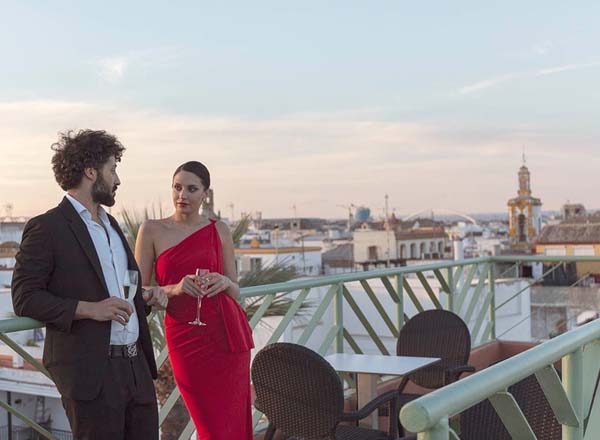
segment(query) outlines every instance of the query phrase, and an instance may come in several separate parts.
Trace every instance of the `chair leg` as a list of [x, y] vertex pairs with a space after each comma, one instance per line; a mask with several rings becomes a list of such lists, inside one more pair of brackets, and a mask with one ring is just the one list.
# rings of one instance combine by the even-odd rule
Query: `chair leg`
[[398, 389], [399, 393], [403, 393], [404, 389], [405, 388], [409, 381], [409, 377], [407, 376], [403, 376], [402, 380], [397, 389]]
[[400, 436], [398, 434], [402, 428], [399, 422], [399, 401], [398, 397], [389, 402], [388, 406], [389, 410], [389, 421], [388, 432], [391, 438], [395, 439]]
[[273, 440], [276, 430], [276, 429], [271, 422], [269, 424], [264, 437], [264, 440]]
[[[402, 394], [405, 388], [409, 381], [409, 377], [408, 376], [404, 376], [401, 381], [401, 382], [398, 387], [398, 390], [399, 394]], [[397, 422], [398, 430], [398, 434], [401, 438], [402, 437], [406, 434], [403, 427], [400, 422], [399, 417], [398, 417], [396, 421]], [[399, 413], [402, 408], [399, 401], [398, 400], [398, 405], [397, 409], [398, 411], [398, 415], [400, 414]]]

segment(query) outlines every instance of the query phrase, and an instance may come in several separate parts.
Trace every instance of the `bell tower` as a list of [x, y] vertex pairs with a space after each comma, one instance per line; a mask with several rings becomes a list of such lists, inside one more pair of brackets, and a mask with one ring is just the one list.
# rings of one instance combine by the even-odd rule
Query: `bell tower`
[[510, 227], [509, 225], [509, 236], [512, 247], [522, 248], [522, 250], [532, 249], [535, 241], [541, 229], [541, 209], [542, 203], [540, 199], [532, 197], [531, 182], [531, 174], [526, 164], [525, 156], [523, 153], [523, 162], [518, 174], [518, 196], [508, 201]]

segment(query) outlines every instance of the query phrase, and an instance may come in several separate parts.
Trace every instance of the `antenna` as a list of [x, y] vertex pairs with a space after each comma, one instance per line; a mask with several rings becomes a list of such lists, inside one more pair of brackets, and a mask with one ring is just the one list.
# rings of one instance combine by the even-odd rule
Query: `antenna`
[[522, 149], [522, 159], [523, 165], [526, 165], [527, 162], [526, 161], [525, 147], [523, 144]]
[[12, 218], [13, 210], [13, 204], [9, 202], [9, 203], [4, 204], [4, 209], [8, 218]]
[[352, 226], [354, 220], [352, 212], [352, 209], [356, 207], [356, 206], [352, 203], [348, 205], [337, 204], [339, 205], [335, 205], [342, 208], [348, 209], [348, 221], [347, 225], [349, 231], [350, 230]]
[[387, 265], [386, 267], [390, 268], [390, 253], [391, 249], [390, 244], [390, 234], [391, 226], [389, 222], [390, 221], [389, 214], [389, 196], [386, 192], [385, 197], [385, 220], [384, 224], [388, 227], [386, 227], [387, 249]]

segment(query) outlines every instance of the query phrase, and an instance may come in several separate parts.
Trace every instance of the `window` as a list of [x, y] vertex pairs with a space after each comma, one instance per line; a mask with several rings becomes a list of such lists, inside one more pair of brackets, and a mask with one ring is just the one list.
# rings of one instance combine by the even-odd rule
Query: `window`
[[369, 255], [368, 259], [371, 260], [376, 260], [378, 259], [377, 250], [377, 246], [369, 246], [368, 249], [368, 255]]
[[567, 255], [566, 248], [565, 246], [546, 246], [545, 249], [545, 255], [550, 256], [563, 256]]
[[594, 246], [592, 245], [576, 245], [578, 246], [573, 246], [573, 255], [578, 256], [593, 256], [595, 255], [594, 250]]
[[250, 258], [250, 271], [259, 270], [262, 268], [262, 259], [260, 258]]

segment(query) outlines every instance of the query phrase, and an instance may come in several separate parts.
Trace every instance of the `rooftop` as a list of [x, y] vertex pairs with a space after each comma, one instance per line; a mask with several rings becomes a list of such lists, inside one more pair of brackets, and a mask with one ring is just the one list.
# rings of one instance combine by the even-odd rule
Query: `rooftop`
[[537, 244], [600, 244], [600, 223], [566, 223], [555, 225], [548, 225], [543, 228], [537, 240]]

